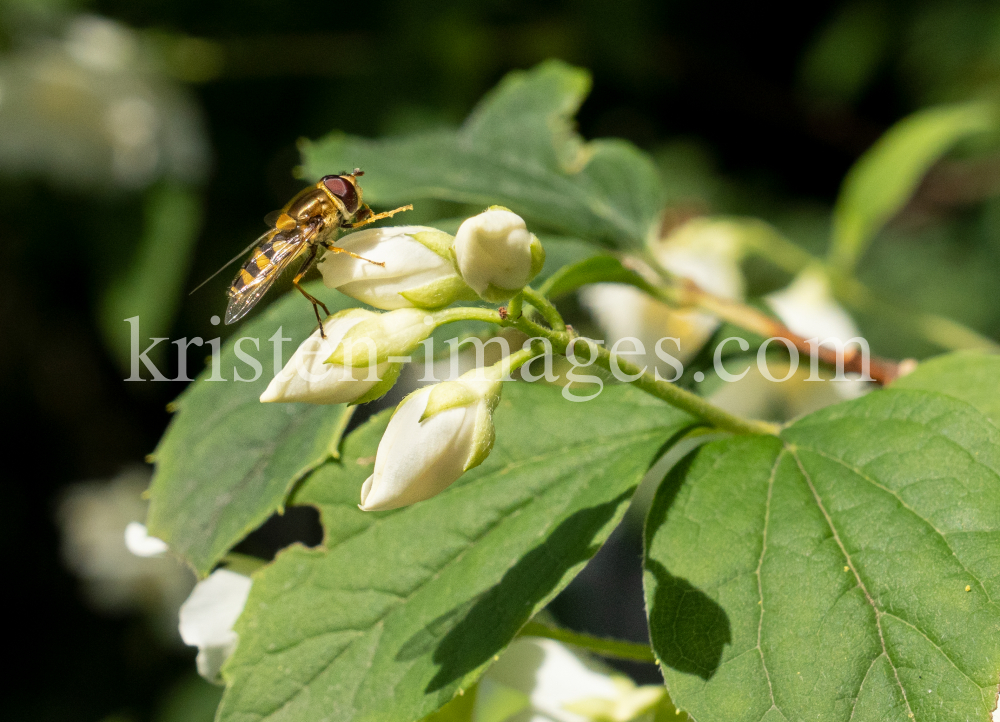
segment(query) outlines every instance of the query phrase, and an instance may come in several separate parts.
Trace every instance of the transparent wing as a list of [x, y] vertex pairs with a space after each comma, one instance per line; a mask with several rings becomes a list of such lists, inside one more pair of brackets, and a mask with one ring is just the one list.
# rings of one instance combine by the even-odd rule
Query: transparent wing
[[[233, 323], [248, 313], [266, 292], [285, 268], [308, 246], [302, 234], [297, 231], [287, 234], [272, 230], [263, 235], [250, 258], [243, 266], [230, 288], [230, 298], [225, 317], [225, 324]], [[270, 257], [265, 268], [258, 268], [255, 259], [262, 253], [267, 255], [269, 251]], [[249, 270], [253, 278], [244, 284], [244, 269]]]

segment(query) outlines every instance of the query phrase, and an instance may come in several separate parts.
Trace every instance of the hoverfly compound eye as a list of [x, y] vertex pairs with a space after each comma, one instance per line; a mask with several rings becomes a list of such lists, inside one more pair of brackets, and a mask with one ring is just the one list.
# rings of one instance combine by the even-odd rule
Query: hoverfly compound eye
[[325, 176], [322, 182], [331, 193], [342, 201], [347, 211], [352, 214], [357, 210], [359, 205], [357, 192], [353, 183], [342, 176], [334, 176]]

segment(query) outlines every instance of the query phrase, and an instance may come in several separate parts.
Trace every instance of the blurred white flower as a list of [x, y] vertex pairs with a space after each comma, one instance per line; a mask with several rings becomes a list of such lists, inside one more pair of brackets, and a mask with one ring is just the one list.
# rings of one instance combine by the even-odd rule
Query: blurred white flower
[[530, 637], [523, 637], [515, 640], [487, 671], [478, 686], [472, 717], [472, 722], [652, 722], [654, 709], [665, 695], [665, 689], [659, 685], [637, 687], [628, 677], [612, 672], [587, 656], [553, 640]]
[[375, 312], [356, 308], [342, 311], [328, 318], [324, 323], [325, 339], [320, 335], [319, 328], [299, 346], [281, 371], [272, 380], [260, 398], [260, 402], [303, 402], [319, 404], [359, 403], [381, 397], [390, 389], [398, 376], [401, 363], [382, 362], [373, 369], [365, 367], [347, 368], [341, 364], [326, 363], [328, 359], [350, 329], [365, 320], [379, 317]]
[[197, 670], [202, 677], [214, 682], [219, 680], [221, 667], [234, 650], [239, 638], [233, 627], [244, 608], [252, 585], [252, 578], [226, 569], [219, 569], [197, 584], [179, 610], [179, 632], [186, 645], [198, 647], [199, 651], [196, 660]]
[[[474, 300], [477, 296], [464, 282], [456, 269], [451, 256], [452, 236], [436, 229], [420, 226], [404, 226], [368, 229], [349, 234], [337, 240], [337, 246], [359, 255], [361, 259], [342, 253], [327, 251], [318, 265], [325, 284], [374, 307], [386, 310], [413, 307], [432, 309], [443, 307], [457, 300]], [[384, 263], [381, 267], [362, 259]]]
[[807, 339], [818, 338], [821, 344], [827, 339], [834, 338], [845, 344], [849, 339], [860, 336], [860, 332], [851, 317], [834, 298], [827, 275], [820, 269], [810, 268], [801, 272], [787, 288], [766, 296], [765, 300], [782, 322], [794, 333]]
[[[641, 367], [646, 365], [657, 370], [663, 378], [672, 379], [677, 373], [673, 365], [657, 354], [656, 345], [660, 339], [677, 338], [677, 342], [668, 340], [661, 343], [660, 350], [683, 364], [694, 358], [718, 327], [720, 321], [710, 314], [695, 310], [677, 310], [651, 297], [634, 287], [622, 284], [598, 284], [581, 289], [580, 299], [600, 327], [609, 346], [622, 339], [635, 338], [642, 343], [644, 353], [625, 356]], [[739, 300], [743, 298], [744, 284], [739, 265], [743, 252], [740, 227], [732, 222], [698, 218], [684, 224], [651, 248], [657, 263], [674, 275], [691, 280], [704, 290], [725, 298]]]
[[501, 302], [511, 298], [541, 270], [545, 256], [542, 246], [536, 236], [528, 231], [524, 220], [512, 211], [499, 207], [491, 208], [464, 221], [458, 229], [454, 242], [454, 250], [459, 270], [466, 283], [484, 299], [491, 302]]
[[456, 380], [425, 387], [415, 392], [402, 401], [396, 410], [378, 446], [373, 474], [363, 483], [360, 508], [365, 511], [377, 511], [397, 508], [433, 497], [449, 486], [465, 472], [481, 463], [492, 449], [495, 434], [491, 415], [499, 400], [502, 382], [475, 378], [478, 372], [474, 370]]
[[91, 15], [78, 15], [69, 22], [63, 39], [43, 39], [0, 58], [0, 86], [3, 90], [3, 102], [0, 106], [0, 172], [42, 175], [58, 186], [91, 191], [103, 188], [144, 188], [163, 176], [195, 184], [205, 179], [208, 163], [208, 142], [197, 104], [183, 86], [165, 74], [155, 49], [140, 34], [115, 21]]
[[195, 582], [192, 573], [178, 561], [168, 556], [138, 556], [126, 545], [126, 528], [137, 550], [151, 551], [164, 543], [152, 537], [142, 537], [145, 529], [138, 521], [146, 517], [147, 503], [141, 496], [148, 486], [150, 475], [145, 467], [125, 471], [109, 481], [78, 482], [66, 491], [58, 505], [57, 518], [62, 534], [62, 555], [68, 568], [81, 579], [84, 594], [90, 605], [101, 612], [118, 613], [143, 609], [151, 613], [159, 631], [169, 638], [176, 638], [175, 622], [177, 609]]
[[131, 522], [125, 527], [124, 538], [126, 548], [134, 555], [140, 557], [156, 557], [161, 556], [167, 552], [168, 546], [163, 540], [149, 535], [146, 526], [139, 522]]

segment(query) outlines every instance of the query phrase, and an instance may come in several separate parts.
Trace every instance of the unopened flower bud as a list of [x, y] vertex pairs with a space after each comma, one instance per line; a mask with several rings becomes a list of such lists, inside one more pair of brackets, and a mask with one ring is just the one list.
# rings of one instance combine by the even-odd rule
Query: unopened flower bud
[[339, 312], [324, 321], [325, 340], [318, 329], [299, 346], [280, 373], [276, 375], [260, 398], [261, 402], [302, 402], [318, 404], [361, 403], [382, 397], [392, 386], [398, 377], [402, 364], [383, 362], [373, 368], [361, 367], [347, 368], [343, 364], [327, 363], [327, 359], [350, 330], [368, 319], [379, 318], [380, 314], [367, 310], [354, 308]]
[[535, 235], [527, 231], [525, 221], [510, 210], [496, 206], [463, 222], [459, 228], [454, 241], [454, 252], [462, 277], [485, 301], [498, 302], [510, 299], [532, 280], [542, 268], [545, 256], [541, 243]]
[[377, 308], [389, 310], [411, 307], [430, 309], [440, 308], [459, 300], [475, 300], [476, 295], [462, 279], [455, 267], [451, 251], [453, 238], [442, 231], [424, 226], [404, 226], [368, 229], [349, 234], [339, 239], [336, 245], [362, 258], [353, 257], [347, 253], [328, 251], [318, 264], [325, 285]]
[[179, 632], [186, 645], [199, 647], [196, 663], [199, 674], [209, 681], [218, 681], [222, 665], [235, 649], [239, 637], [233, 628], [246, 603], [252, 583], [250, 577], [224, 569], [219, 569], [197, 584], [179, 610]]
[[328, 358], [326, 363], [350, 366], [356, 369], [363, 369], [375, 364], [382, 364], [391, 356], [404, 356], [414, 350], [417, 345], [430, 336], [436, 326], [435, 318], [423, 310], [404, 308], [382, 314], [373, 313], [345, 333]]
[[499, 401], [502, 381], [483, 378], [480, 371], [472, 371], [456, 380], [422, 388], [403, 400], [390, 421], [377, 450], [374, 473], [362, 484], [360, 509], [367, 511], [394, 509], [433, 497], [449, 486], [465, 472], [481, 463], [489, 455], [495, 436], [492, 413]]

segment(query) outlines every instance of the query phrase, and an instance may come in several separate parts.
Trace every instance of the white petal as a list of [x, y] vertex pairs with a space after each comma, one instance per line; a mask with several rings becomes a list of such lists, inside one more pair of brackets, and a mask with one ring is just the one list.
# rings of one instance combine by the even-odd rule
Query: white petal
[[317, 265], [326, 285], [378, 308], [391, 310], [413, 306], [399, 293], [418, 288], [441, 278], [455, 275], [455, 270], [451, 263], [412, 238], [409, 234], [423, 232], [439, 232], [434, 229], [420, 226], [405, 226], [363, 230], [345, 236], [337, 241], [338, 246], [369, 260], [386, 264], [380, 266], [344, 253], [328, 251]]
[[139, 557], [155, 557], [163, 555], [168, 549], [168, 545], [163, 540], [149, 535], [145, 525], [138, 522], [130, 522], [126, 527], [124, 533], [125, 545], [132, 554]]
[[468, 219], [462, 223], [456, 234], [454, 246], [459, 269], [466, 283], [482, 295], [490, 284], [498, 288], [509, 289], [521, 288], [531, 279], [531, 236], [523, 219], [511, 211], [492, 209]]
[[377, 316], [374, 312], [362, 309], [336, 314], [325, 322], [326, 340], [322, 338], [318, 329], [299, 346], [280, 373], [271, 382], [260, 398], [261, 402], [305, 402], [323, 404], [348, 403], [359, 398], [379, 382], [389, 367], [388, 363], [378, 364], [373, 375], [368, 368], [347, 369], [343, 366], [325, 363], [348, 330], [363, 320]]
[[366, 511], [393, 509], [432, 497], [444, 489], [461, 476], [472, 448], [477, 405], [447, 409], [421, 422], [420, 418], [425, 410], [432, 387], [425, 387], [406, 399], [393, 416], [378, 447], [374, 472], [363, 486], [361, 508]]
[[179, 629], [181, 637], [187, 645], [201, 648], [214, 647], [225, 647], [234, 643], [237, 638], [233, 628], [246, 603], [253, 582], [249, 577], [224, 569], [219, 569], [197, 584], [189, 597], [181, 606], [179, 613]]

